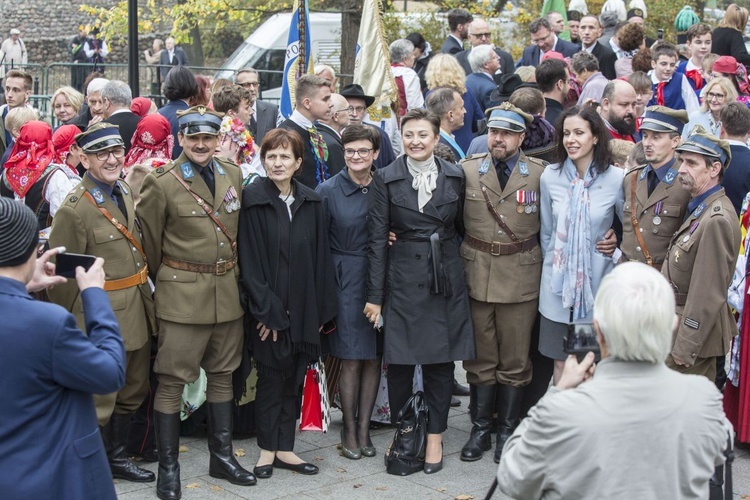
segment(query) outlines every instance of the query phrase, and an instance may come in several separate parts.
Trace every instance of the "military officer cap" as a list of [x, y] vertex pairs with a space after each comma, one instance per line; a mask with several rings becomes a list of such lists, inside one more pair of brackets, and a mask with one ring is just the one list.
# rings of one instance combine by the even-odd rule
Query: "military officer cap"
[[194, 106], [186, 110], [177, 112], [178, 122], [181, 133], [185, 136], [189, 136], [202, 134], [215, 135], [219, 135], [220, 127], [224, 114], [212, 110], [204, 106]]
[[74, 138], [78, 146], [86, 153], [94, 153], [106, 149], [118, 146], [124, 147], [124, 143], [119, 131], [119, 126], [104, 122], [99, 122], [90, 126], [84, 132], [77, 134]]
[[706, 132], [704, 128], [696, 124], [691, 134], [680, 146], [676, 148], [676, 152], [693, 152], [718, 160], [722, 165], [725, 170], [731, 160], [731, 150], [728, 142], [720, 139]]
[[506, 130], [517, 133], [521, 133], [526, 131], [526, 127], [533, 122], [533, 117], [529, 114], [525, 112], [508, 102], [504, 102], [499, 106], [490, 108], [485, 112], [488, 118], [487, 125], [488, 128], [497, 128]]
[[662, 106], [651, 106], [646, 108], [646, 112], [640, 127], [641, 130], [649, 130], [657, 132], [673, 132], [681, 135], [685, 124], [689, 121], [688, 113], [684, 110], [677, 110]]
[[582, 18], [582, 14], [580, 11], [574, 10], [568, 10], [567, 13], [567, 17], [568, 21], [576, 21], [580, 22]]
[[633, 8], [629, 10], [628, 9], [626, 16], [627, 20], [632, 19], [630, 18], [636, 17], [645, 18], [644, 13], [642, 9], [638, 8]]

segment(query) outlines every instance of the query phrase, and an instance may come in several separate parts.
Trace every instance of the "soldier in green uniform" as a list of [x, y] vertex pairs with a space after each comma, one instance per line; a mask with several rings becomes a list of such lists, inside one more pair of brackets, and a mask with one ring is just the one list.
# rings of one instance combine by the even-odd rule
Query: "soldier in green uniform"
[[502, 447], [520, 420], [523, 389], [532, 379], [532, 366], [529, 354], [530, 343], [538, 307], [538, 298], [542, 267], [542, 255], [538, 238], [540, 226], [539, 201], [539, 181], [545, 165], [541, 160], [528, 157], [520, 149], [527, 127], [532, 121], [532, 117], [508, 102], [488, 111], [488, 153], [474, 155], [460, 162], [466, 176], [464, 214], [465, 234], [461, 250], [466, 271], [478, 358], [464, 362], [470, 389], [470, 410], [473, 426], [470, 438], [461, 451], [461, 461], [478, 461], [490, 449], [493, 413], [498, 414], [498, 435], [494, 461], [499, 462]]
[[[119, 178], [124, 164], [125, 147], [116, 125], [100, 122], [74, 138], [82, 151], [81, 161], [87, 171], [78, 187], [73, 190], [58, 210], [54, 219], [49, 241], [53, 247], [64, 246], [68, 252], [93, 255], [103, 258], [106, 281], [104, 287], [116, 316], [126, 351], [126, 384], [119, 392], [102, 396], [94, 396], [98, 418], [113, 478], [139, 482], [150, 482], [156, 480], [153, 473], [135, 466], [126, 456], [125, 449], [130, 420], [148, 392], [148, 384], [151, 337], [154, 331], [154, 306], [148, 279], [147, 261], [141, 245], [141, 236], [138, 230], [132, 194], [129, 186]], [[48, 290], [50, 299], [68, 309], [76, 316], [79, 328], [84, 329], [85, 323], [80, 294], [74, 279], [65, 284]]]
[[214, 156], [222, 115], [198, 105], [178, 114], [179, 130], [178, 139], [184, 151], [175, 161], [157, 169], [146, 177], [143, 183], [138, 211], [142, 226], [145, 249], [155, 290], [156, 316], [158, 320], [158, 351], [154, 368], [159, 380], [154, 409], [159, 459], [157, 494], [162, 500], [181, 497], [178, 460], [181, 397], [184, 385], [197, 380], [201, 366], [207, 374], [208, 439], [210, 455], [209, 475], [241, 485], [256, 484], [254, 475], [240, 466], [233, 454], [231, 438], [233, 405], [232, 372], [239, 366], [243, 339], [242, 310], [239, 299], [236, 242], [239, 215], [242, 174], [238, 165]]
[[714, 381], [716, 374], [715, 358], [728, 352], [731, 338], [737, 334], [737, 326], [727, 302], [728, 288], [731, 282], [741, 242], [741, 234], [736, 213], [721, 184], [724, 170], [732, 159], [729, 144], [709, 134], [701, 127], [697, 126], [693, 133], [677, 150], [680, 158], [679, 179], [682, 186], [690, 195], [687, 216], [671, 239], [662, 273], [671, 283], [675, 293], [678, 319], [671, 352], [667, 360], [667, 366], [683, 373], [703, 375]]
[[681, 142], [682, 129], [689, 119], [685, 110], [675, 110], [661, 106], [651, 106], [647, 110], [640, 129], [643, 135], [642, 141], [646, 158], [648, 163], [630, 170], [626, 175], [623, 182], [625, 201], [621, 218], [623, 226], [623, 236], [621, 247], [623, 254], [621, 261], [639, 261], [659, 269], [662, 267], [671, 237], [681, 225], [685, 216], [690, 195], [677, 180], [679, 165], [675, 156], [675, 150]]

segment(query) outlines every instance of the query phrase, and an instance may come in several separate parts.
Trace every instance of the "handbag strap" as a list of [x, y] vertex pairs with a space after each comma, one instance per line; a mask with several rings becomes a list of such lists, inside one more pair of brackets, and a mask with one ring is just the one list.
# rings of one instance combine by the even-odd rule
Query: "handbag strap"
[[213, 213], [213, 208], [201, 197], [194, 192], [192, 190], [188, 184], [172, 169], [170, 172], [185, 189], [190, 193], [201, 208], [205, 211], [207, 216], [213, 221], [224, 234], [230, 242], [233, 253], [236, 253], [236, 249], [237, 247], [236, 242], [227, 228]]
[[518, 242], [519, 239], [503, 220], [501, 215], [497, 211], [495, 207], [492, 203], [487, 192], [486, 186], [480, 182], [482, 194], [483, 194], [488, 209], [490, 213], [495, 220], [503, 229], [506, 232], [513, 242]]

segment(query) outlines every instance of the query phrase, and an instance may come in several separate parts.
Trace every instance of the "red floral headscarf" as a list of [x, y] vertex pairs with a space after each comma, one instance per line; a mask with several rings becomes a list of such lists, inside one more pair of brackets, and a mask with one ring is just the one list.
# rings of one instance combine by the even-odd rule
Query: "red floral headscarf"
[[80, 133], [80, 129], [74, 125], [62, 125], [53, 132], [52, 140], [56, 154], [55, 157], [55, 162], [68, 166], [78, 176], [75, 166], [68, 165], [66, 161], [69, 154], [70, 147], [75, 143], [75, 136]]
[[29, 190], [43, 174], [47, 168], [55, 159], [55, 151], [52, 140], [52, 130], [50, 125], [41, 121], [30, 121], [22, 126], [18, 137], [15, 142], [9, 158], [5, 165], [5, 175], [10, 188], [20, 197], [25, 197]]
[[135, 134], [133, 135], [131, 148], [125, 160], [123, 175], [127, 174], [131, 166], [135, 164], [145, 164], [155, 168], [171, 161], [171, 153], [174, 141], [169, 121], [160, 114], [151, 114], [141, 119], [137, 126]]

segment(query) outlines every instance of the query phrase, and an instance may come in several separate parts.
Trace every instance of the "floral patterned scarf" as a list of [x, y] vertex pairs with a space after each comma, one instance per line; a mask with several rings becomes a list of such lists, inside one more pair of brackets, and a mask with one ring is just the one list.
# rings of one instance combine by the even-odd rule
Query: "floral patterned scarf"
[[5, 165], [5, 175], [9, 186], [18, 197], [23, 198], [31, 188], [43, 174], [55, 158], [55, 152], [52, 140], [52, 130], [49, 124], [41, 121], [30, 121], [22, 126], [18, 137], [15, 142], [9, 158]]
[[171, 161], [171, 154], [174, 142], [169, 121], [163, 116], [159, 114], [151, 114], [141, 119], [137, 126], [131, 142], [131, 148], [126, 157], [123, 172], [123, 177], [127, 174], [131, 166], [135, 164], [145, 164], [155, 168]]

